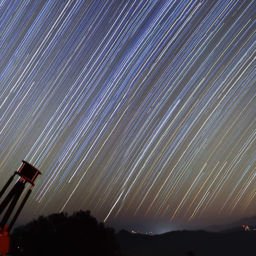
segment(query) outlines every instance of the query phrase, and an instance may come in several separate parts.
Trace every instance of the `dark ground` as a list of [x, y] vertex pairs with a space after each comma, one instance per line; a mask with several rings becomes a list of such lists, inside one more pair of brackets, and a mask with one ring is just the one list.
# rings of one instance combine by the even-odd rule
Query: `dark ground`
[[256, 256], [256, 231], [244, 231], [240, 228], [234, 228], [224, 232], [188, 231], [179, 231], [171, 232], [159, 235], [153, 235], [133, 234], [126, 231], [121, 231], [117, 234], [112, 228], [106, 227], [92, 216], [89, 211], [81, 211], [68, 215], [64, 213], [54, 214], [44, 217], [42, 216], [31, 222], [14, 230], [11, 238], [12, 252], [11, 256], [58, 256], [68, 256], [72, 255], [77, 256], [95, 256], [99, 255], [104, 256], [225, 256]]
[[122, 230], [117, 236], [121, 249], [125, 256], [194, 256], [244, 256], [256, 255], [256, 231], [247, 232], [243, 231], [214, 233], [202, 231], [180, 231], [172, 232], [160, 235], [150, 236], [138, 234], [132, 234]]

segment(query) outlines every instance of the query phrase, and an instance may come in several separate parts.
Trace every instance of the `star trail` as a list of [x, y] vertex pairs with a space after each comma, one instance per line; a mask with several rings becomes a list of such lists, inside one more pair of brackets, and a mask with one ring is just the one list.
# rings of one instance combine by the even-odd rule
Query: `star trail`
[[70, 212], [89, 209], [99, 220], [109, 224], [117, 223], [121, 225], [151, 222], [157, 224], [161, 219], [170, 230], [172, 225], [208, 224], [256, 215], [256, 53], [256, 2], [233, 0], [152, 1], [148, 0], [107, 1], [67, 0], [62, 1], [42, 0], [1, 0], [0, 5], [0, 100], [0, 186], [4, 184], [23, 159], [35, 165], [43, 174], [38, 180], [31, 197], [21, 217], [24, 222], [39, 216], [61, 211]]

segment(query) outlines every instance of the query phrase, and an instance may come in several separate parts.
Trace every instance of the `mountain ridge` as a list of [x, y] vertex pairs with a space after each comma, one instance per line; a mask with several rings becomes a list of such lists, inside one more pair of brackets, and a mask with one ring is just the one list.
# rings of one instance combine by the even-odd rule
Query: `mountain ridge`
[[182, 230], [184, 231], [173, 231], [157, 235], [133, 234], [127, 231], [120, 231], [117, 235], [118, 240], [121, 247], [121, 251], [127, 256], [183, 256], [187, 255], [204, 256], [216, 256], [214, 255], [222, 256], [233, 255], [237, 256], [248, 255], [254, 255], [256, 238], [256, 232], [246, 232], [241, 230], [232, 232], [211, 232], [202, 230], [194, 231]]

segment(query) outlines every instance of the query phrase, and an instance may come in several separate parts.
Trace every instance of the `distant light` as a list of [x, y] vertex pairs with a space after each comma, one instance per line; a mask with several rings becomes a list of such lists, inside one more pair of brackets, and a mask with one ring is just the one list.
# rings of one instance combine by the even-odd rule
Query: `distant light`
[[243, 231], [250, 231], [251, 230], [249, 226], [250, 225], [245, 224], [243, 226], [242, 224], [242, 228], [245, 230]]

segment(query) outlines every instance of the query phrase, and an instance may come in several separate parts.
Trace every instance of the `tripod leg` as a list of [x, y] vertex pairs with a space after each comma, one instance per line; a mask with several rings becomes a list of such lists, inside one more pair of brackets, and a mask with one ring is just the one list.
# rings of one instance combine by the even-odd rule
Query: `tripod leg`
[[14, 173], [9, 179], [5, 185], [0, 192], [0, 199], [5, 192], [6, 190], [7, 189], [14, 178], [16, 173]]
[[9, 225], [9, 232], [10, 232], [15, 222], [20, 214], [20, 213], [22, 210], [32, 191], [31, 187], [27, 192], [19, 207], [10, 224]]
[[19, 186], [19, 182], [17, 182], [14, 186], [9, 192], [1, 203], [0, 206], [0, 214], [2, 213], [9, 203], [13, 197], [17, 192]]
[[11, 215], [13, 210], [19, 199], [25, 187], [25, 184], [20, 182], [17, 182], [16, 187], [15, 194], [14, 192], [12, 200], [6, 212], [3, 217], [2, 222], [1, 220], [0, 227], [2, 227], [3, 228], [7, 222]]

